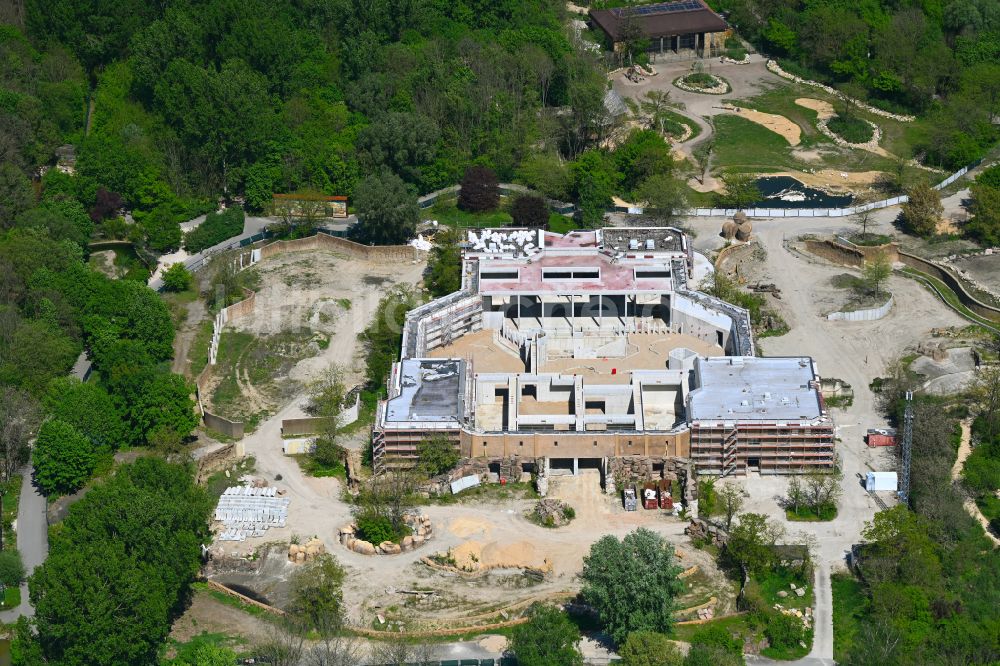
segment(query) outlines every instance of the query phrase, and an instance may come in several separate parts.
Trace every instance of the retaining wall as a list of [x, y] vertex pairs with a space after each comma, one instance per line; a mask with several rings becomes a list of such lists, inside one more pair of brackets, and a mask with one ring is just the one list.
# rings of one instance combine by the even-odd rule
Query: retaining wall
[[260, 247], [260, 260], [287, 252], [318, 250], [325, 250], [342, 253], [355, 258], [377, 261], [409, 261], [419, 258], [419, 251], [408, 245], [384, 246], [367, 246], [323, 233], [318, 233], [310, 237], [293, 240], [280, 240]]
[[827, 315], [827, 319], [833, 321], [872, 321], [880, 319], [886, 316], [893, 306], [894, 298], [890, 295], [888, 301], [883, 305], [877, 308], [867, 309], [848, 312], [834, 312]]
[[[283, 436], [296, 436], [313, 435], [321, 432], [329, 419], [323, 417], [303, 417], [305, 418], [286, 419], [282, 420], [281, 432]], [[340, 419], [340, 427], [356, 422], [359, 416], [360, 400], [360, 393], [358, 392], [352, 405], [341, 412]]]
[[738, 276], [742, 263], [750, 259], [756, 244], [752, 239], [750, 242], [740, 243], [738, 242], [723, 248], [719, 253], [715, 260], [714, 265], [715, 269], [728, 273], [730, 272], [729, 265], [735, 271]]
[[878, 246], [866, 246], [850, 245], [832, 240], [817, 240], [809, 239], [804, 241], [807, 251], [834, 263], [860, 268], [864, 265], [865, 261], [883, 252], [891, 263], [895, 263], [901, 261], [897, 243], [890, 243]]
[[988, 305], [980, 301], [968, 292], [960, 279], [945, 267], [900, 250], [898, 254], [898, 260], [908, 266], [931, 276], [943, 282], [954, 291], [961, 303], [970, 310], [980, 316], [992, 321], [1000, 322], [1000, 308]]

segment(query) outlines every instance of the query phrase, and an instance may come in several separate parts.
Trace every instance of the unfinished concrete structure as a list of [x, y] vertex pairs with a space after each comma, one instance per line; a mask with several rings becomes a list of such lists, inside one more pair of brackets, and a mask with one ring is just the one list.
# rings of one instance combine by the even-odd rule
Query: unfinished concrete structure
[[418, 442], [437, 433], [451, 438], [465, 457], [500, 459], [512, 457], [542, 459], [547, 469], [599, 467], [607, 480], [610, 459], [626, 456], [693, 459], [700, 474], [783, 473], [833, 465], [833, 426], [823, 406], [815, 366], [809, 358], [755, 359], [748, 312], [689, 287], [693, 256], [683, 232], [672, 228], [610, 228], [561, 234], [528, 229], [492, 229], [469, 233], [464, 245], [462, 290], [412, 310], [406, 317], [401, 361], [392, 367], [388, 398], [378, 406], [373, 452], [378, 465], [405, 464], [416, 458]]

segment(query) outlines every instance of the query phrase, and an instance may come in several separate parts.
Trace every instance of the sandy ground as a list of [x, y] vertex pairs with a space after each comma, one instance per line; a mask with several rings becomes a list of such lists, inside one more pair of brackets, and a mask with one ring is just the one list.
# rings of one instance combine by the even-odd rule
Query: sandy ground
[[801, 135], [801, 127], [796, 123], [781, 115], [766, 113], [747, 108], [726, 105], [724, 108], [731, 110], [734, 114], [758, 124], [780, 135], [792, 146], [796, 146], [800, 143]]
[[[962, 327], [967, 323], [916, 282], [894, 275], [888, 285], [897, 302], [888, 316], [876, 322], [831, 322], [821, 318], [832, 294], [826, 296], [831, 277], [846, 270], [793, 251], [785, 243], [807, 233], [830, 234], [853, 232], [850, 219], [754, 219], [754, 234], [768, 255], [752, 278], [774, 283], [782, 290], [780, 301], [769, 296], [767, 304], [778, 309], [792, 329], [786, 335], [757, 341], [765, 356], [812, 355], [821, 375], [843, 379], [854, 387], [855, 397], [851, 408], [831, 410], [839, 440], [837, 451], [844, 472], [843, 493], [837, 518], [827, 523], [790, 523], [777, 501], [787, 493], [787, 478], [767, 476], [728, 480], [724, 483], [738, 483], [750, 493], [744, 511], [763, 513], [788, 530], [788, 543], [813, 541], [816, 551], [816, 632], [810, 658], [832, 660], [832, 618], [829, 573], [844, 566], [844, 558], [851, 545], [859, 542], [864, 523], [879, 509], [861, 485], [859, 476], [870, 470], [895, 470], [893, 451], [867, 448], [862, 439], [867, 428], [886, 426], [885, 418], [878, 412], [868, 383], [883, 372], [888, 364], [929, 337], [933, 327]], [[717, 234], [722, 218], [688, 218], [685, 224], [699, 234], [693, 244], [701, 250], [721, 247], [723, 241]], [[891, 222], [897, 211], [880, 211], [875, 220], [874, 233], [894, 233]]]
[[836, 115], [834, 108], [829, 102], [812, 98], [797, 98], [794, 104], [816, 111], [819, 119], [824, 120]]
[[253, 314], [233, 322], [234, 329], [264, 335], [299, 329], [318, 331], [329, 338], [329, 346], [318, 355], [300, 361], [289, 371], [289, 379], [306, 383], [333, 361], [348, 369], [349, 380], [358, 380], [364, 371], [356, 338], [376, 313], [380, 299], [394, 283], [414, 284], [420, 280], [424, 266], [423, 262], [395, 264], [358, 260], [327, 252], [316, 251], [283, 254], [259, 263], [254, 268], [262, 277], [262, 287], [258, 290]]

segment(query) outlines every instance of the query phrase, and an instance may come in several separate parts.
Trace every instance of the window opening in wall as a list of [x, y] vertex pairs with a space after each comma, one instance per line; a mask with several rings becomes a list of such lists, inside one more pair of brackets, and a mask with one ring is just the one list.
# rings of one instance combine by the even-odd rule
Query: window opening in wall
[[517, 280], [519, 277], [519, 273], [516, 269], [512, 271], [489, 271], [480, 273], [480, 279], [485, 280]]

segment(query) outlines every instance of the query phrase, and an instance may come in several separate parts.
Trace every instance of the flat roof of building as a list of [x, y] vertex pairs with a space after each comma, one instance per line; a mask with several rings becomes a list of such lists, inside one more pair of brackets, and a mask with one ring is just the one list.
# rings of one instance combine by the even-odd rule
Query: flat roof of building
[[808, 357], [718, 357], [696, 359], [694, 368], [696, 388], [689, 395], [689, 420], [696, 421], [791, 421], [813, 420], [822, 416], [818, 390], [811, 385], [816, 376], [812, 360]]
[[[611, 252], [624, 252], [641, 250], [645, 251], [652, 250], [656, 252], [683, 253], [685, 249], [684, 236], [682, 231], [672, 227], [614, 227], [601, 229], [601, 248]], [[653, 248], [648, 247], [648, 241], [652, 241]]]
[[599, 10], [591, 10], [589, 14], [594, 23], [599, 27], [615, 42], [620, 41], [622, 26], [630, 17], [639, 27], [646, 37], [655, 37], [725, 31], [728, 27], [724, 19], [713, 11], [701, 0], [677, 0], [650, 5]]
[[464, 387], [463, 361], [459, 359], [404, 359], [399, 365], [400, 395], [388, 400], [385, 418], [386, 422], [441, 422], [460, 421], [462, 417], [462, 398]]
[[[618, 260], [594, 248], [589, 254], [545, 254], [535, 255], [527, 260], [501, 259], [480, 262], [479, 293], [486, 295], [515, 294], [583, 294], [587, 293], [628, 294], [639, 292], [672, 292], [670, 257], [656, 257], [649, 259]], [[487, 275], [499, 276], [493, 279]]]

